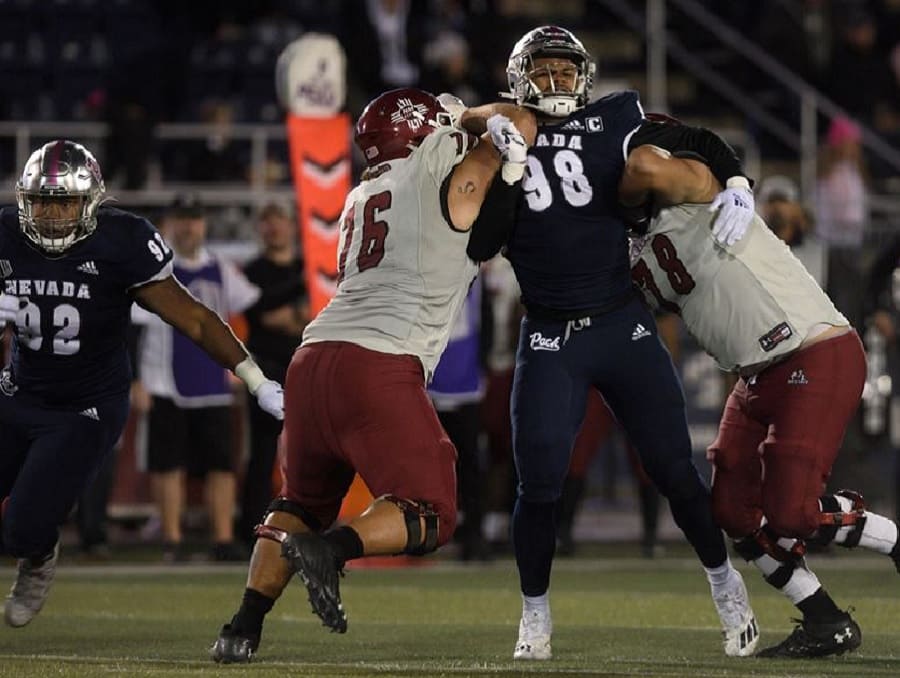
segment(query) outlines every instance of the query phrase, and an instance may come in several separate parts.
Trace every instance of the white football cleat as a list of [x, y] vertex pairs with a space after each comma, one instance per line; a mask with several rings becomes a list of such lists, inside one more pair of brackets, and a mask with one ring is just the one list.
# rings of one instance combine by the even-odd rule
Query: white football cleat
[[55, 576], [59, 552], [59, 542], [57, 542], [50, 557], [39, 565], [35, 565], [28, 559], [19, 559], [17, 565], [17, 578], [5, 601], [4, 610], [4, 617], [7, 624], [13, 627], [21, 627], [26, 625], [36, 616], [43, 606], [48, 596], [50, 588]]
[[755, 616], [750, 606], [747, 591], [742, 577], [738, 571], [734, 570], [728, 583], [712, 593], [713, 600], [723, 628], [724, 646], [725, 654], [730, 657], [743, 657], [753, 655], [759, 642], [759, 630]]
[[538, 610], [523, 611], [519, 627], [519, 636], [515, 648], [513, 658], [527, 660], [547, 660], [552, 658], [551, 644], [552, 626], [551, 616], [548, 608], [546, 612]]

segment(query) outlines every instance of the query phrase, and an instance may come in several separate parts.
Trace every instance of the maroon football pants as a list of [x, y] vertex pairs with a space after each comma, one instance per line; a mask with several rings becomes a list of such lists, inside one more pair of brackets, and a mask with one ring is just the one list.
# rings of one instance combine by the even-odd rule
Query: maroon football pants
[[866, 375], [865, 354], [857, 333], [850, 332], [803, 349], [752, 377], [739, 379], [728, 399], [717, 436], [709, 451], [714, 455], [712, 497], [714, 516], [721, 527], [733, 538], [743, 538], [758, 529], [763, 515], [776, 535], [805, 539], [820, 526], [819, 497], [823, 494], [847, 427], [858, 405]]
[[385, 494], [432, 504], [439, 516], [439, 546], [449, 540], [456, 526], [456, 451], [439, 422], [425, 388], [422, 367], [415, 356], [385, 354], [344, 342], [321, 342], [298, 348], [288, 369], [285, 386], [285, 420], [280, 444], [283, 481], [281, 495], [309, 510], [326, 528], [334, 522], [356, 471], [376, 498]]

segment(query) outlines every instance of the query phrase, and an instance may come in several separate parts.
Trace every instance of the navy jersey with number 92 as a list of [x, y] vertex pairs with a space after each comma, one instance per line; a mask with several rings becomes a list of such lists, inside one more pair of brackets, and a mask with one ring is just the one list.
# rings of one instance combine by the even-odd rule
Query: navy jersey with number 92
[[132, 299], [129, 293], [132, 287], [170, 275], [172, 253], [156, 229], [145, 218], [114, 208], [102, 207], [98, 210], [97, 229], [91, 236], [75, 244], [60, 257], [50, 258], [29, 243], [19, 228], [17, 209], [5, 206], [0, 212], [0, 273], [3, 292], [19, 297], [19, 310], [14, 329], [11, 374], [17, 393], [49, 406], [75, 409], [126, 393], [132, 380], [127, 351], [127, 337]]

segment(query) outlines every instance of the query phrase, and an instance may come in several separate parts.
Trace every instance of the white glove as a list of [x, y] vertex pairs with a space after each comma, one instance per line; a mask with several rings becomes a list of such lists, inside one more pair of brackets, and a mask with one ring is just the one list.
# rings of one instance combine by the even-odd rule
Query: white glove
[[467, 107], [460, 98], [450, 93], [444, 93], [438, 94], [437, 99], [450, 116], [451, 124], [452, 127], [459, 127], [460, 118]]
[[254, 394], [260, 408], [277, 419], [284, 420], [284, 399], [282, 386], [278, 382], [271, 380], [265, 380], [257, 389]]
[[501, 178], [508, 184], [512, 185], [521, 179], [525, 170], [528, 148], [523, 136], [508, 117], [500, 114], [496, 114], [487, 119], [487, 129], [495, 146], [500, 154], [503, 161], [501, 169]]
[[741, 176], [736, 176], [729, 179], [724, 190], [718, 194], [708, 208], [710, 212], [720, 211], [715, 219], [712, 231], [713, 238], [722, 246], [731, 246], [738, 242], [745, 234], [755, 214], [755, 204], [754, 197], [747, 179]]
[[0, 293], [0, 324], [11, 323], [15, 324], [19, 309], [20, 301], [18, 297], [4, 293]]

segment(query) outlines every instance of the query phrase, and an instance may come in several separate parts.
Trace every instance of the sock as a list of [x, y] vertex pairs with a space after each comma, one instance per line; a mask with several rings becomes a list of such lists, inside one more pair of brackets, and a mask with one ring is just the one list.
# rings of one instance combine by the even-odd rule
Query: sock
[[[881, 515], [865, 511], [865, 522], [858, 546], [884, 554], [890, 554], [898, 540], [898, 526], [891, 520]], [[834, 539], [835, 543], [843, 544], [851, 532], [856, 529], [856, 524], [837, 529]], [[848, 513], [852, 512], [852, 501], [846, 497], [834, 495], [843, 512]]]
[[[821, 586], [815, 574], [808, 570], [804, 559], [794, 562], [781, 562], [767, 553], [751, 561], [760, 571], [768, 583], [782, 593], [795, 605], [814, 594]], [[792, 546], [792, 543], [782, 543], [783, 540], [779, 540], [779, 544], [788, 549]]]
[[340, 569], [347, 561], [361, 557], [365, 554], [363, 544], [357, 532], [351, 526], [342, 526], [327, 532], [322, 536], [333, 548], [338, 561], [337, 565]]
[[704, 567], [705, 572], [711, 588], [715, 589], [725, 585], [729, 580], [734, 569], [730, 559], [726, 556], [726, 560], [720, 565], [716, 567]]
[[795, 568], [788, 581], [780, 590], [794, 605], [799, 606], [800, 602], [810, 597], [817, 589], [821, 589], [821, 585], [816, 575], [806, 568], [805, 564]]
[[523, 614], [534, 613], [540, 613], [544, 614], [549, 613], [549, 590], [543, 594], [538, 596], [527, 596], [522, 593], [523, 605]]
[[241, 605], [231, 622], [232, 628], [237, 631], [260, 633], [262, 628], [264, 617], [273, 607], [275, 600], [266, 596], [255, 590], [247, 588], [244, 593]]
[[845, 613], [839, 609], [833, 600], [823, 588], [820, 587], [811, 595], [795, 604], [804, 613], [804, 620], [831, 621], [843, 618]]

